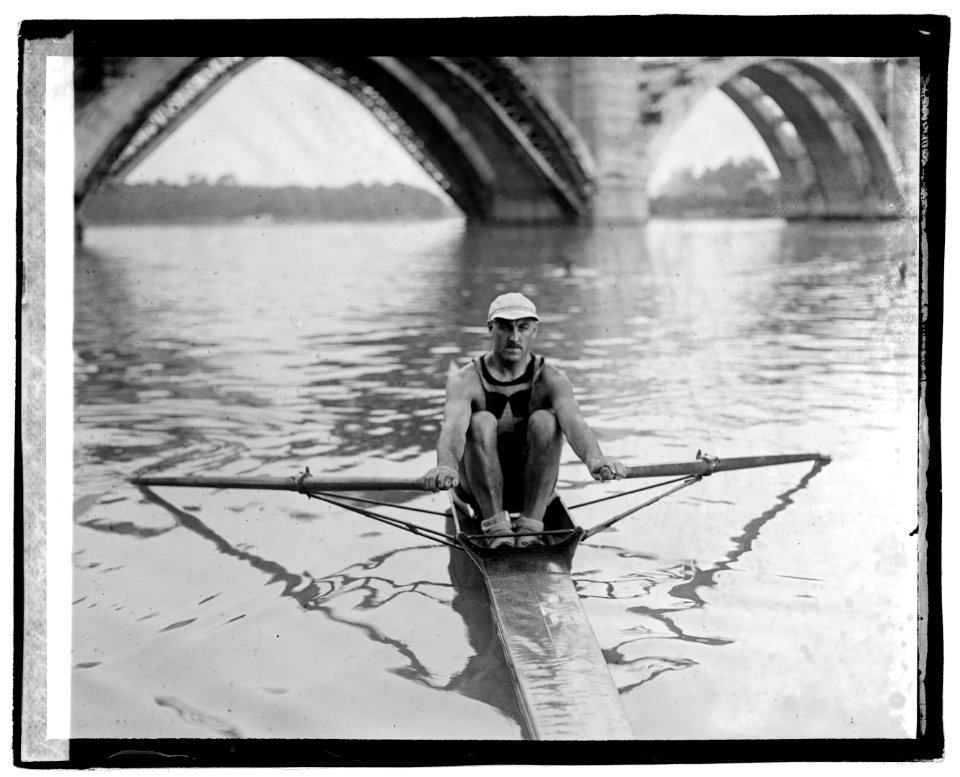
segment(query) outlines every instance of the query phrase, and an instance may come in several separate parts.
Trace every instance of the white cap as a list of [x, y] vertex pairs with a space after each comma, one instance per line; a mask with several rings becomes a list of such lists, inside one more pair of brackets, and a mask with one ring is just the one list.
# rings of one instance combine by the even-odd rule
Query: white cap
[[491, 303], [488, 313], [487, 324], [495, 319], [512, 320], [531, 318], [539, 321], [536, 307], [532, 301], [520, 293], [511, 292], [500, 295]]

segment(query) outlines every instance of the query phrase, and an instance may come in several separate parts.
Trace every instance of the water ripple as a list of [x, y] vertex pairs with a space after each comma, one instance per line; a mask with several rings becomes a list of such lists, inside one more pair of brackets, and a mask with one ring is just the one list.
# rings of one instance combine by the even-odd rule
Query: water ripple
[[[666, 707], [675, 702], [655, 695], [696, 666], [706, 694], [730, 673], [718, 654], [750, 655], [736, 607], [720, 598], [743, 560], [797, 555], [771, 521], [776, 515], [844, 514], [828, 529], [833, 546], [844, 544], [843, 524], [857, 526], [851, 559], [863, 548], [883, 547], [908, 558], [911, 551], [886, 535], [915, 505], [916, 423], [918, 315], [915, 240], [898, 224], [787, 224], [767, 222], [653, 222], [644, 228], [487, 229], [451, 224], [91, 229], [75, 263], [75, 533], [75, 638], [99, 657], [132, 640], [128, 654], [175, 658], [164, 653], [217, 632], [209, 648], [244, 678], [260, 632], [273, 617], [253, 605], [267, 583], [275, 612], [283, 601], [361, 638], [351, 653], [325, 652], [336, 678], [323, 688], [360, 736], [375, 705], [356, 704], [365, 678], [378, 702], [396, 696], [447, 718], [465, 714], [479, 736], [515, 735], [520, 720], [484, 597], [468, 569], [436, 567], [440, 555], [381, 532], [272, 500], [289, 519], [258, 527], [266, 500], [230, 501], [212, 522], [149, 493], [133, 499], [125, 482], [134, 472], [292, 474], [309, 464], [313, 471], [417, 475], [433, 462], [448, 366], [465, 363], [486, 348], [485, 314], [492, 295], [515, 288], [535, 298], [542, 315], [536, 349], [569, 374], [582, 407], [607, 452], [631, 463], [687, 459], [700, 447], [718, 456], [821, 448], [846, 462], [841, 495], [835, 484], [806, 491], [800, 505], [791, 473], [761, 472], [750, 483], [717, 477], [700, 494], [662, 505], [578, 552], [577, 583], [623, 691], [638, 688]], [[81, 731], [96, 729], [123, 688], [151, 686], [113, 654], [110, 661], [76, 670]], [[251, 695], [277, 704], [259, 710], [265, 726], [247, 735], [288, 731], [291, 695], [262, 690], [303, 685], [303, 663], [292, 660], [278, 676], [251, 680]], [[225, 736], [240, 735], [235, 725], [166, 694], [162, 705], [195, 728]], [[802, 589], [819, 643], [827, 647], [837, 613]], [[848, 676], [875, 671], [857, 687], [886, 688], [897, 672], [878, 661], [845, 666]], [[585, 468], [565, 449], [560, 484], [571, 491], [587, 489]], [[158, 576], [143, 585], [170, 595], [149, 600], [121, 583], [142, 569]], [[182, 557], [196, 561], [195, 579], [176, 581], [191, 593], [178, 601], [171, 571]], [[766, 587], [757, 617], [802, 600]], [[426, 716], [405, 716], [399, 735], [432, 738]], [[225, 559], [236, 563], [235, 592], [205, 569]], [[206, 680], [201, 668], [177, 663], [183, 681], [200, 688]], [[316, 618], [306, 618], [294, 629], [307, 646], [315, 641]], [[859, 559], [844, 582], [855, 590], [868, 559]], [[827, 671], [804, 680], [825, 689], [836, 679]], [[337, 559], [334, 570], [316, 571], [320, 551]], [[783, 693], [789, 676], [774, 669], [769, 680]], [[822, 709], [844, 709], [855, 701], [833, 699]], [[687, 738], [711, 733], [702, 719]], [[781, 494], [775, 508], [763, 508], [767, 494]], [[248, 591], [241, 570], [259, 581]]]

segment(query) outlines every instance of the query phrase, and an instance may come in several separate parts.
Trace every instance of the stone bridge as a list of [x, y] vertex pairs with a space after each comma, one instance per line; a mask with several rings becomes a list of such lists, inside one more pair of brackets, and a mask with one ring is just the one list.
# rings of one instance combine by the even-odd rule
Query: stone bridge
[[[648, 181], [667, 142], [705, 92], [717, 87], [732, 99], [757, 130], [780, 170], [783, 214], [787, 218], [890, 218], [914, 215], [916, 209], [919, 147], [919, 64], [915, 57], [839, 63], [823, 59], [787, 57], [618, 58], [614, 57], [294, 57], [296, 61], [345, 90], [370, 110], [471, 219], [488, 223], [637, 223], [648, 217]], [[78, 204], [105, 181], [122, 177], [226, 82], [259, 59], [238, 57], [76, 58], [75, 63], [76, 150], [75, 196]]]

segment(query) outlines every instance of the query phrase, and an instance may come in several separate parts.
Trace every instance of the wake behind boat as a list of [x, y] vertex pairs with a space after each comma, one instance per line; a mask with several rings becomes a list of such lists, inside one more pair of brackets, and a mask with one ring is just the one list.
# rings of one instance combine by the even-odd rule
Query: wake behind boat
[[[673, 477], [673, 479], [569, 507], [555, 494], [545, 514], [543, 531], [536, 533], [543, 545], [491, 549], [473, 509], [450, 490], [451, 508], [446, 511], [415, 510], [453, 518], [453, 535], [372, 510], [367, 505], [413, 510], [348, 493], [352, 492], [433, 490], [422, 479], [337, 477], [314, 475], [307, 470], [293, 477], [137, 476], [129, 482], [143, 488], [169, 486], [217, 489], [230, 488], [294, 491], [452, 547], [467, 554], [482, 576], [504, 656], [529, 738], [551, 740], [608, 740], [636, 738], [572, 579], [572, 560], [579, 544], [636, 512], [717, 472], [813, 461], [817, 470], [831, 460], [820, 453], [787, 454], [720, 459], [698, 452], [695, 461], [627, 467], [627, 478]], [[670, 485], [669, 489], [588, 529], [576, 525], [569, 510], [610, 499]]]

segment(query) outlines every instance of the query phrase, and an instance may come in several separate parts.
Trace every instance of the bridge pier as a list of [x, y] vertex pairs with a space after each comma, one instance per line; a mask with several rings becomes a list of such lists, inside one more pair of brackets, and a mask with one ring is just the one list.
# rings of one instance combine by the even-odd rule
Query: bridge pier
[[495, 192], [489, 202], [484, 222], [506, 225], [544, 225], [573, 223], [574, 219], [568, 214], [553, 200], [546, 196], [543, 191], [536, 190], [526, 195], [516, 192]]
[[649, 214], [647, 192], [647, 171], [644, 164], [645, 155], [637, 131], [641, 113], [640, 96], [636, 81], [637, 65], [630, 59], [615, 57], [537, 57], [525, 61], [541, 88], [574, 123], [593, 157], [595, 168], [595, 191], [587, 221], [594, 224], [614, 223], [635, 224], [644, 222]]

